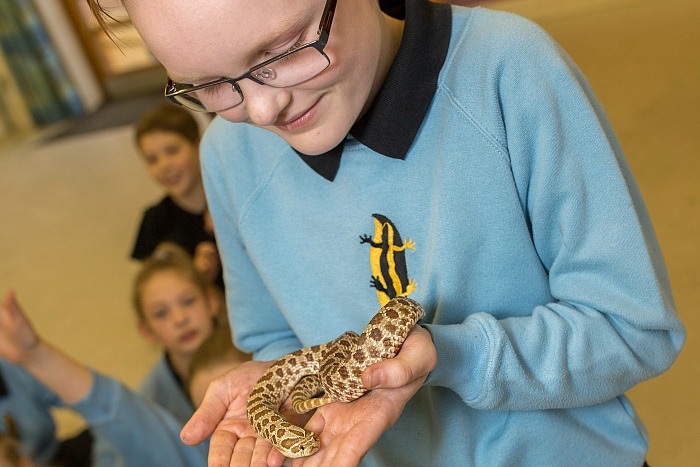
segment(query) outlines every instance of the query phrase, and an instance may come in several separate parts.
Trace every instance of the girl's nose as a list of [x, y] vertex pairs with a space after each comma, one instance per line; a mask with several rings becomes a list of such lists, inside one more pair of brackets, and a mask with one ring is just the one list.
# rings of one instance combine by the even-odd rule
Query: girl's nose
[[174, 322], [178, 325], [182, 325], [187, 323], [189, 318], [187, 312], [183, 309], [179, 307], [178, 307], [173, 310], [173, 314], [172, 314]]
[[171, 162], [168, 160], [171, 159], [162, 155], [161, 155], [157, 160], [153, 167], [153, 168], [156, 172], [161, 174], [169, 169]]
[[277, 122], [279, 114], [288, 104], [290, 100], [291, 94], [290, 90], [285, 88], [274, 88], [270, 86], [261, 85], [250, 80], [242, 80], [239, 85], [244, 96], [244, 100], [241, 105], [245, 106], [250, 122], [257, 126], [268, 126], [273, 125]]

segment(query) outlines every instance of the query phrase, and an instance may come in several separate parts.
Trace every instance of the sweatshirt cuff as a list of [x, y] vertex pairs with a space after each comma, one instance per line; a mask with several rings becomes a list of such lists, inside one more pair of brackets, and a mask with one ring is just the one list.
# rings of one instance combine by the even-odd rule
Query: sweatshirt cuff
[[437, 355], [437, 364], [426, 380], [425, 385], [446, 387], [455, 391], [465, 403], [469, 404], [482, 397], [483, 391], [490, 365], [489, 358], [492, 354], [489, 350], [490, 344], [488, 335], [479, 319], [479, 315], [489, 316], [483, 313], [477, 313], [467, 318], [463, 323], [451, 325], [422, 324], [431, 332]]

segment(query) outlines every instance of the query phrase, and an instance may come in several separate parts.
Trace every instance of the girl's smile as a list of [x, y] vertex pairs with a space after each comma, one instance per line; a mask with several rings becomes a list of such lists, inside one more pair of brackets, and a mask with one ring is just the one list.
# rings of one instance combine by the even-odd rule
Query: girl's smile
[[286, 132], [292, 132], [298, 129], [305, 127], [309, 124], [313, 122], [314, 118], [316, 115], [318, 107], [319, 99], [310, 108], [286, 122], [275, 125], [280, 130]]

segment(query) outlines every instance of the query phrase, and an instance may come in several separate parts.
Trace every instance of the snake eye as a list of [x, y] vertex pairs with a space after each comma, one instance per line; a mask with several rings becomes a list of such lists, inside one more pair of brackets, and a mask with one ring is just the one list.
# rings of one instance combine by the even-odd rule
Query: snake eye
[[320, 446], [320, 442], [314, 437], [313, 433], [310, 433], [304, 441], [302, 447], [303, 456], [310, 456], [318, 450]]

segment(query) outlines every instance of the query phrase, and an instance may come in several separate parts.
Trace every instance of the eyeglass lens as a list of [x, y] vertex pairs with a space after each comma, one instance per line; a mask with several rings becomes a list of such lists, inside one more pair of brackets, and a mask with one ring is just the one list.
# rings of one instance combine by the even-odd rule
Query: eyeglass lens
[[[324, 54], [313, 47], [307, 46], [296, 50], [289, 54], [279, 58], [263, 67], [253, 70], [249, 76], [260, 83], [278, 88], [291, 87], [307, 81], [316, 76], [329, 66], [329, 60]], [[242, 102], [243, 97], [237, 86], [229, 81], [187, 93], [174, 96], [181, 104], [194, 110], [204, 110], [215, 112], [236, 106]]]

